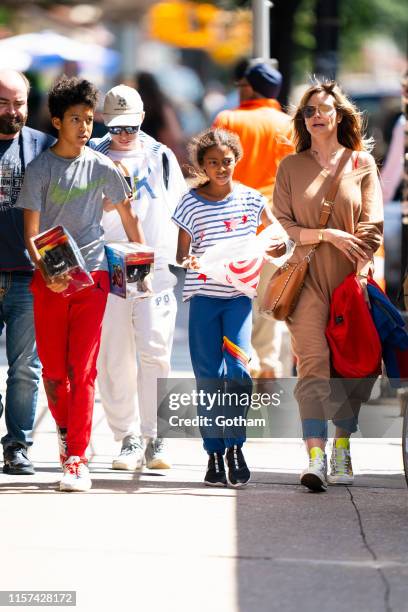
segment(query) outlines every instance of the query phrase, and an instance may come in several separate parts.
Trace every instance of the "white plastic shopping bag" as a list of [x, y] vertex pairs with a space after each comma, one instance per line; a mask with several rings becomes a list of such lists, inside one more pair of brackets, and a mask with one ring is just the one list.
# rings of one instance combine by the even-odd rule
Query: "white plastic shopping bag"
[[[209, 277], [216, 281], [228, 286], [232, 286], [251, 298], [255, 297], [262, 266], [265, 261], [270, 261], [279, 267], [285, 263], [293, 253], [295, 246], [279, 223], [276, 221], [254, 237], [239, 237], [220, 242], [209, 248], [199, 260], [200, 266], [198, 273]], [[287, 248], [285, 254], [279, 258], [273, 258], [266, 255], [266, 250], [284, 241]]]

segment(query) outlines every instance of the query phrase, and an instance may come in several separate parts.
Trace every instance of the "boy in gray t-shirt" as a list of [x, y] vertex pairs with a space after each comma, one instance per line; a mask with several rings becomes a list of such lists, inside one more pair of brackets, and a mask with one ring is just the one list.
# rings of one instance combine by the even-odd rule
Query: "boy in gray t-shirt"
[[[43, 369], [43, 379], [50, 410], [56, 422], [63, 475], [60, 484], [61, 491], [85, 491], [92, 487], [85, 455], [91, 432], [97, 357], [99, 349], [102, 322], [109, 286], [101, 223], [103, 208], [103, 196], [107, 196], [116, 207], [129, 240], [144, 243], [143, 232], [139, 221], [133, 213], [127, 196], [129, 189], [126, 182], [110, 160], [85, 146], [91, 135], [97, 96], [96, 88], [86, 80], [61, 77], [49, 93], [49, 107], [53, 125], [58, 131], [58, 139], [55, 145], [43, 153], [27, 166], [23, 186], [16, 206], [24, 209], [25, 241], [36, 268], [32, 285], [37, 346]], [[69, 282], [65, 275], [51, 280], [47, 275], [33, 241], [35, 235], [57, 225], [63, 225], [70, 233], [81, 249], [87, 267], [95, 284], [67, 297], [61, 295]]]

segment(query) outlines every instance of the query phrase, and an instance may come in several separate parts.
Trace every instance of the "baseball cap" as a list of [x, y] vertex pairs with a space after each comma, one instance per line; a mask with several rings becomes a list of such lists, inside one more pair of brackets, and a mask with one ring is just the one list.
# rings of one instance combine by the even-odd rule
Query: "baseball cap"
[[105, 125], [109, 127], [122, 126], [136, 126], [141, 124], [143, 117], [143, 102], [139, 94], [135, 89], [125, 85], [121, 84], [108, 91], [104, 99], [103, 116]]
[[254, 91], [266, 98], [277, 98], [282, 84], [282, 76], [280, 72], [269, 64], [264, 62], [254, 64], [250, 64], [244, 75]]

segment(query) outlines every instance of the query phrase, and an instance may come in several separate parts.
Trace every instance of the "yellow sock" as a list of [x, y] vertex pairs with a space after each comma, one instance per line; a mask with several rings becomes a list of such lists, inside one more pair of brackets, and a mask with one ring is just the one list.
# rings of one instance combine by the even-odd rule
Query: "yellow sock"
[[311, 458], [314, 459], [318, 458], [319, 457], [323, 457], [324, 455], [324, 451], [319, 447], [312, 447], [309, 452]]
[[344, 449], [349, 450], [350, 448], [350, 442], [349, 438], [338, 438], [336, 439], [335, 440], [335, 445], [336, 449]]

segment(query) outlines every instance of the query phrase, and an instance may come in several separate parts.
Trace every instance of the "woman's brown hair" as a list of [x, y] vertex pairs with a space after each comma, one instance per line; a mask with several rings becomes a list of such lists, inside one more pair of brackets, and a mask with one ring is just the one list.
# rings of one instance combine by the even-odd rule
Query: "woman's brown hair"
[[358, 151], [371, 150], [373, 143], [373, 139], [365, 137], [365, 122], [359, 110], [343, 92], [335, 81], [331, 81], [323, 82], [317, 81], [307, 89], [302, 98], [296, 110], [293, 118], [294, 126], [294, 139], [297, 152], [301, 152], [311, 147], [311, 137], [306, 127], [302, 112], [303, 107], [307, 105], [310, 98], [317, 93], [325, 93], [333, 97], [336, 110], [341, 117], [341, 121], [338, 125], [337, 137], [340, 144], [349, 149]]

